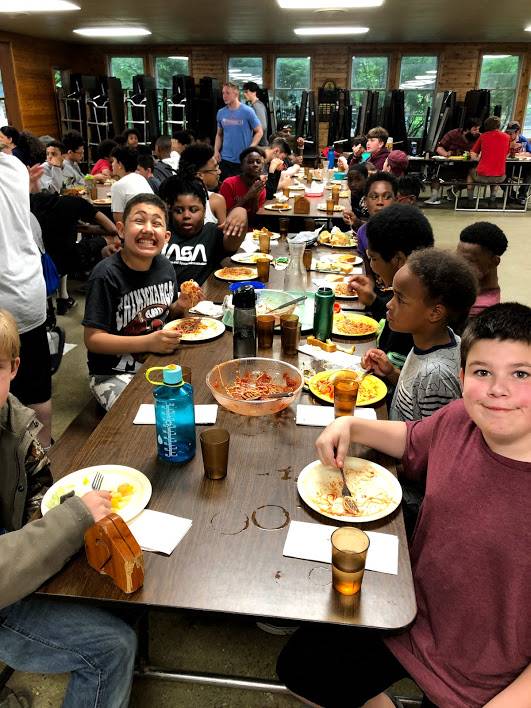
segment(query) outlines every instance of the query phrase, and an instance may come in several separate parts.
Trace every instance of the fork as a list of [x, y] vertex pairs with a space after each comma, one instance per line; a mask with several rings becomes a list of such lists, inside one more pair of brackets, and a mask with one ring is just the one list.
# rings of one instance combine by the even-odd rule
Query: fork
[[97, 491], [101, 490], [104, 478], [102, 473], [101, 472], [97, 472], [94, 477], [92, 483], [92, 489]]
[[343, 467], [342, 465], [339, 469], [343, 481], [342, 494], [344, 507], [347, 512], [353, 514], [357, 514], [359, 510], [352, 496], [351, 492], [348, 487], [344, 473]]

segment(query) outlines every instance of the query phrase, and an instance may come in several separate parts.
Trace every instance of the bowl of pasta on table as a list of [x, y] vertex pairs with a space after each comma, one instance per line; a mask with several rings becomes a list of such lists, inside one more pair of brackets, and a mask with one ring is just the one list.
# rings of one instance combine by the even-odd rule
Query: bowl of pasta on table
[[218, 364], [207, 374], [206, 382], [213, 396], [220, 405], [232, 412], [247, 416], [260, 416], [278, 413], [292, 404], [299, 397], [303, 384], [303, 376], [297, 368], [283, 361], [257, 357], [230, 360]]

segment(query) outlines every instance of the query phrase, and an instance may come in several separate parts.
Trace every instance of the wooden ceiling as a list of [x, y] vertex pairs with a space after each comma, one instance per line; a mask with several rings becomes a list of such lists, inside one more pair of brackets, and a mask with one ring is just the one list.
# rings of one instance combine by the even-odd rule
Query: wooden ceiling
[[[39, 37], [89, 44], [113, 43], [130, 44], [131, 40], [105, 40], [79, 37], [71, 32], [74, 28], [84, 26], [92, 27], [111, 24], [147, 27], [153, 34], [131, 41], [135, 43], [152, 45], [159, 44], [307, 44], [313, 41], [355, 44], [389, 42], [530, 42], [531, 34], [523, 29], [531, 24], [531, 4], [530, 0], [513, 2], [506, 9], [499, 0], [483, 0], [480, 4], [458, 0], [386, 0], [380, 8], [325, 12], [282, 10], [274, 0], [100, 0], [72, 0], [82, 7], [81, 11], [41, 14], [0, 14], [0, 25], [3, 30]], [[293, 27], [337, 24], [367, 26], [371, 30], [365, 36], [326, 38], [295, 37]]]

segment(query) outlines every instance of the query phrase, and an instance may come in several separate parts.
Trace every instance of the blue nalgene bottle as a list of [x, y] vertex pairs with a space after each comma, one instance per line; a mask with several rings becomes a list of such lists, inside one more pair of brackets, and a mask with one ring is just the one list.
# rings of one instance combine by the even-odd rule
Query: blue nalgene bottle
[[[181, 367], [177, 365], [170, 365], [165, 367], [151, 367], [146, 373], [146, 377], [150, 383], [158, 384], [154, 389], [156, 429], [158, 456], [164, 461], [175, 463], [185, 463], [194, 457], [196, 449], [194, 404], [193, 399], [193, 390], [191, 385], [183, 381]], [[153, 381], [148, 377], [153, 370], [163, 370], [163, 383]]]
[[335, 152], [334, 147], [333, 145], [328, 148], [328, 156], [327, 154], [328, 160], [328, 166], [329, 170], [334, 168], [335, 160]]

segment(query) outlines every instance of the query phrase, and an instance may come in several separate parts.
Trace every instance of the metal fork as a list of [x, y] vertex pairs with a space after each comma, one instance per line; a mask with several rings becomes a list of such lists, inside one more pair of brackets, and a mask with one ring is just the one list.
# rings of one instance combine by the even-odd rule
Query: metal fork
[[102, 473], [101, 472], [97, 472], [94, 477], [92, 483], [92, 489], [97, 491], [101, 490], [104, 478]]

